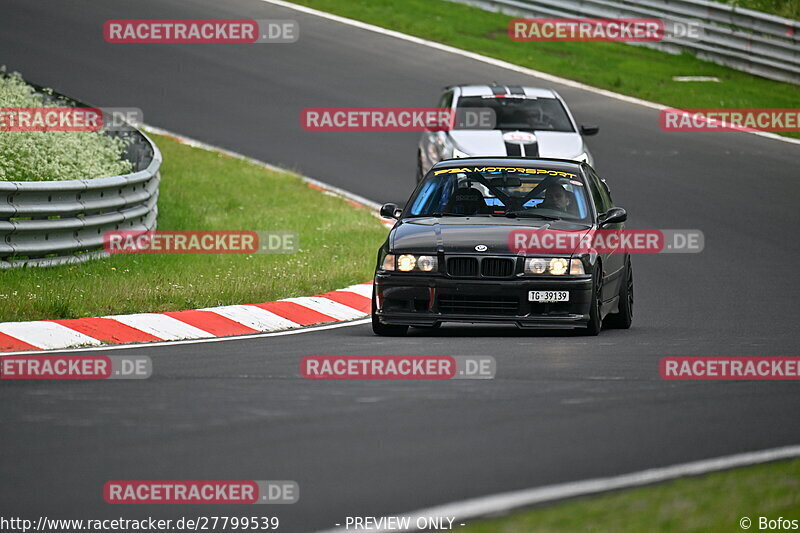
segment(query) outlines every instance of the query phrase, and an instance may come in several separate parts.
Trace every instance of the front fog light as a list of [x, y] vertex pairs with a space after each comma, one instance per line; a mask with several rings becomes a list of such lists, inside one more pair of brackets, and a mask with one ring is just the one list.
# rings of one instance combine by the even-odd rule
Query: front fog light
[[382, 265], [382, 269], [386, 271], [395, 271], [395, 255], [391, 254], [387, 254], [384, 259]]
[[547, 268], [547, 260], [542, 258], [532, 258], [526, 260], [525, 269], [528, 272], [534, 274], [542, 274], [546, 272]]
[[403, 272], [408, 272], [413, 270], [415, 266], [416, 262], [416, 258], [412, 255], [406, 255], [408, 254], [399, 256], [397, 265], [397, 269]]
[[570, 270], [569, 275], [584, 275], [585, 273], [584, 267], [582, 261], [579, 259], [571, 259], [570, 266]]
[[420, 256], [417, 260], [417, 268], [422, 271], [429, 272], [435, 270], [437, 265], [437, 258], [432, 256]]
[[556, 275], [562, 275], [566, 274], [569, 264], [567, 260], [563, 258], [552, 258], [549, 264], [549, 270], [551, 274]]

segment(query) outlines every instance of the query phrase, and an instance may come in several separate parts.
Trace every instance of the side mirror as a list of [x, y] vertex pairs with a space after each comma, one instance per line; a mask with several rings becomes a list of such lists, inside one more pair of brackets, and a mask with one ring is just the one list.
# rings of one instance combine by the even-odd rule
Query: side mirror
[[580, 125], [580, 131], [581, 135], [586, 136], [591, 136], [596, 135], [599, 131], [599, 126], [595, 125], [585, 124]]
[[388, 218], [398, 219], [402, 212], [395, 203], [385, 203], [380, 209], [380, 213], [381, 217]]
[[600, 227], [616, 223], [621, 223], [627, 221], [627, 214], [626, 210], [620, 207], [615, 207], [610, 209], [605, 213], [601, 214], [598, 218], [598, 222]]

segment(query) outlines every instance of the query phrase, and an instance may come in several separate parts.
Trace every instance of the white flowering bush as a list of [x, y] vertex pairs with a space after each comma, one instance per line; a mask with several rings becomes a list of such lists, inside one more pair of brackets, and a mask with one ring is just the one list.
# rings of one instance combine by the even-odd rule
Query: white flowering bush
[[[117, 175], [131, 172], [132, 164], [123, 158], [125, 143], [122, 139], [111, 137], [101, 131], [32, 131], [21, 132], [0, 130], [0, 181], [37, 181], [85, 179]], [[26, 84], [18, 72], [5, 76], [0, 68], [0, 107], [42, 107], [67, 106], [65, 102], [47, 100], [32, 87]]]

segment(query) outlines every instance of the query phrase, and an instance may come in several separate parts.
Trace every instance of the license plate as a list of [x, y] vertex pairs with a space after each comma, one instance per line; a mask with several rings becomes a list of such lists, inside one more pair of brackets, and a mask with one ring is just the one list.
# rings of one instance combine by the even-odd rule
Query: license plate
[[544, 303], [565, 302], [569, 301], [569, 291], [529, 291], [529, 301], [534, 302]]

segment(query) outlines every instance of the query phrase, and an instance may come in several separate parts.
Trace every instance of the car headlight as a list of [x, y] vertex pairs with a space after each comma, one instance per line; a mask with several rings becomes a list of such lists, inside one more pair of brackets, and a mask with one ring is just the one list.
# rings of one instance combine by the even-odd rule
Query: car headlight
[[548, 268], [548, 260], [543, 258], [534, 258], [526, 260], [525, 270], [530, 273], [537, 274], [542, 274], [546, 272]]
[[548, 267], [549, 272], [554, 275], [563, 275], [567, 273], [568, 267], [568, 261], [563, 258], [554, 258], [550, 260]]
[[404, 254], [406, 255], [400, 255], [397, 259], [397, 270], [405, 272], [411, 271], [415, 268], [416, 264], [416, 257], [412, 255]]
[[432, 256], [419, 256], [417, 260], [417, 268], [422, 271], [429, 272], [435, 270], [438, 265], [437, 258]]
[[533, 274], [538, 275], [545, 274], [558, 276], [567, 275], [583, 275], [585, 272], [581, 259], [551, 258], [526, 258], [524, 266], [524, 270], [526, 274]]
[[382, 269], [388, 271], [411, 272], [413, 271], [430, 272], [438, 270], [438, 259], [434, 256], [424, 255], [404, 254], [400, 255], [388, 254], [384, 259], [382, 265]]

